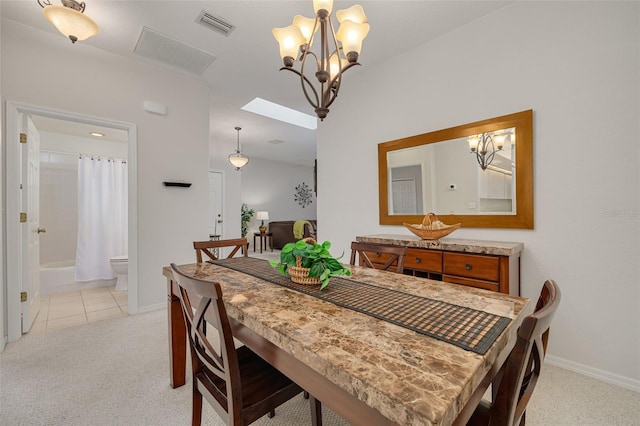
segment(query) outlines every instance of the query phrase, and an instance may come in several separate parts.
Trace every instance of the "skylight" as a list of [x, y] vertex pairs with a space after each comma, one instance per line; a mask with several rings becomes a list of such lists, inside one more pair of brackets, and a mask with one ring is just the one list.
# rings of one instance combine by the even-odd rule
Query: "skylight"
[[317, 129], [317, 117], [262, 99], [258, 97], [253, 100], [241, 108], [243, 110], [271, 118], [308, 129], [315, 130]]

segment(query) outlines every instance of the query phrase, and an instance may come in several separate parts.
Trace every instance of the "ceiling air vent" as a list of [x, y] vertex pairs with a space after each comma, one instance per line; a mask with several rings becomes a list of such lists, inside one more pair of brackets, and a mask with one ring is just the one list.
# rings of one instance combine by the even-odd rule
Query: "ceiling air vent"
[[202, 10], [195, 22], [204, 26], [212, 30], [227, 36], [237, 27], [228, 22], [223, 18], [219, 16], [214, 15], [204, 10]]
[[135, 54], [156, 60], [164, 63], [199, 75], [216, 59], [215, 55], [186, 44], [149, 28], [143, 27], [140, 36], [134, 49]]

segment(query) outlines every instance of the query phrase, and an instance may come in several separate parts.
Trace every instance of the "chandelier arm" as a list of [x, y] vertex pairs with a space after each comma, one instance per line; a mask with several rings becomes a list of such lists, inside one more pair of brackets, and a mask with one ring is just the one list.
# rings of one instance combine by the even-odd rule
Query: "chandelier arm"
[[[300, 71], [293, 69], [294, 68], [289, 69], [297, 74], [301, 77], [301, 84], [304, 94], [308, 101], [314, 108], [318, 108], [320, 104], [320, 99], [318, 95], [317, 91], [309, 79], [305, 75], [305, 69], [306, 61], [309, 55], [313, 56], [315, 60], [316, 64], [316, 70], [319, 70], [320, 66], [319, 60], [315, 52], [311, 51], [310, 48], [313, 41], [313, 34], [309, 43], [303, 54], [300, 59], [301, 65]], [[308, 90], [305, 86], [305, 82], [311, 89], [316, 100], [315, 103], [311, 100], [309, 95]]]
[[[323, 107], [328, 108], [333, 102], [337, 96], [341, 84], [341, 80], [340, 78], [344, 70], [340, 56], [340, 48], [336, 37], [332, 20], [328, 17], [327, 19], [329, 23], [329, 28], [335, 49], [333, 53], [336, 54], [338, 70], [335, 75], [327, 84], [327, 91], [323, 90]], [[329, 76], [331, 75], [330, 70], [330, 56], [328, 50], [329, 48], [327, 39], [326, 43], [323, 43], [327, 51], [327, 71]]]
[[[314, 108], [318, 108], [319, 100], [318, 94], [315, 88], [311, 83], [307, 77], [299, 71], [292, 68], [287, 67], [283, 67], [279, 70], [287, 70], [296, 74], [301, 78], [301, 83], [303, 90], [303, 92], [307, 100]], [[310, 87], [313, 92], [315, 99], [315, 103], [309, 96], [306, 88], [304, 82]]]
[[45, 6], [50, 6], [51, 4], [49, 0], [37, 0], [38, 4], [43, 8], [45, 8]]
[[[344, 72], [356, 65], [360, 66], [361, 64], [357, 62], [353, 63], [350, 63], [345, 66], [340, 73], [341, 74], [337, 74], [331, 81], [330, 84], [335, 93], [331, 100], [330, 101], [325, 107], [329, 107], [333, 102], [337, 96], [341, 82], [341, 78], [340, 78]], [[333, 89], [334, 88], [334, 84], [336, 85], [335, 89]]]

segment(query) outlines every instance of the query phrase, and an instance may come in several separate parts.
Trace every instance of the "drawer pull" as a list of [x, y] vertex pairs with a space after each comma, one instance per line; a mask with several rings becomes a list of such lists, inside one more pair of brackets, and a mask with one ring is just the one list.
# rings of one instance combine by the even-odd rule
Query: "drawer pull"
[[380, 257], [381, 255], [381, 253], [380, 252], [376, 252], [376, 257]]
[[420, 257], [416, 257], [415, 259], [415, 263], [419, 263], [421, 262], [421, 258]]
[[472, 265], [470, 264], [466, 264], [465, 267], [466, 270], [470, 270], [472, 269]]

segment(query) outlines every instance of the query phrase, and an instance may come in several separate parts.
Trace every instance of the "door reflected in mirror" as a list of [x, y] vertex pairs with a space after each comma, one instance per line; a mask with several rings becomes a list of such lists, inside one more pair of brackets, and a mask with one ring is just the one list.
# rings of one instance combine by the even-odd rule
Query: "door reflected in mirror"
[[533, 228], [532, 133], [532, 110], [517, 113], [379, 144], [379, 203], [381, 224], [420, 223], [425, 213], [434, 212], [446, 223], [462, 223], [462, 227]]

